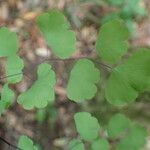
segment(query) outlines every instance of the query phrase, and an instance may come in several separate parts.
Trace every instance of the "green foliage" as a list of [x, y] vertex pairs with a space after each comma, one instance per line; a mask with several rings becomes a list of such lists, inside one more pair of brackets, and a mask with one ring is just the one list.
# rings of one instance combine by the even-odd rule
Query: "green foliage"
[[[106, 62], [117, 66], [113, 68], [109, 66], [111, 70], [110, 75], [106, 84], [105, 95], [107, 101], [114, 105], [125, 105], [134, 102], [140, 93], [150, 90], [150, 49], [140, 49], [133, 53], [133, 55], [121, 63], [117, 67], [118, 62], [124, 54], [125, 55], [128, 49], [127, 40], [129, 36], [129, 33], [127, 28], [122, 21], [115, 19], [116, 20], [109, 21], [101, 27], [96, 44], [96, 48], [98, 55]], [[117, 114], [110, 119], [105, 136], [101, 135], [100, 130], [100, 126], [97, 119], [87, 112], [79, 112], [74, 115], [74, 118], [77, 131], [79, 134], [80, 140], [72, 140], [69, 145], [69, 150], [84, 150], [84, 142], [90, 142], [87, 144], [91, 145], [91, 150], [109, 150], [109, 144], [106, 138], [113, 140], [117, 143], [115, 149], [116, 150], [138, 150], [145, 145], [147, 133], [145, 129], [136, 125], [123, 115], [121, 114]], [[54, 90], [55, 82], [56, 84], [55, 74], [50, 65], [43, 63], [38, 66], [37, 73], [37, 79], [30, 88], [19, 95], [17, 101], [24, 109], [29, 110], [35, 108], [40, 109], [37, 114], [37, 120], [42, 123], [46, 118], [47, 113], [55, 117], [56, 112], [52, 109], [46, 110], [41, 108], [45, 108], [49, 103], [53, 102], [55, 97]], [[69, 24], [62, 13], [54, 10], [43, 14], [37, 17], [37, 24], [48, 44], [48, 45], [54, 52], [57, 56], [63, 59], [68, 58], [75, 50], [75, 35], [69, 28]], [[7, 82], [3, 87], [1, 94], [0, 107], [0, 115], [11, 105], [15, 94], [9, 89], [8, 84], [13, 84], [19, 82], [22, 78], [23, 62], [20, 57], [16, 55], [18, 48], [17, 38], [15, 33], [11, 32], [6, 28], [0, 28], [0, 57], [6, 57], [6, 74]], [[100, 79], [100, 71], [97, 69], [92, 61], [87, 59], [79, 59], [76, 63], [71, 71], [67, 87], [67, 95], [69, 99], [75, 102], [80, 102], [91, 99], [93, 98], [97, 91], [96, 85]], [[25, 136], [21, 136], [18, 143], [18, 147], [23, 149], [34, 150], [38, 149], [29, 138]], [[127, 17], [134, 13], [132, 12], [132, 7], [137, 4], [138, 0], [129, 1], [131, 8], [125, 7], [124, 12], [128, 11]], [[120, 0], [115, 1], [109, 0], [111, 4], [119, 6], [123, 5], [124, 1]], [[124, 16], [120, 12], [120, 16]], [[111, 16], [112, 18], [117, 16]], [[104, 63], [103, 66], [107, 66]]]
[[9, 89], [8, 84], [5, 84], [3, 87], [1, 94], [0, 105], [0, 117], [1, 115], [1, 114], [5, 112], [5, 109], [6, 111], [11, 104], [12, 104], [14, 97], [14, 92], [13, 91]]
[[98, 136], [98, 131], [100, 130], [100, 126], [97, 119], [94, 117], [92, 117], [90, 113], [86, 112], [78, 112], [80, 113], [76, 113], [74, 117], [77, 130], [80, 135], [82, 139], [89, 141], [91, 141], [97, 138]]
[[120, 139], [120, 140], [116, 145], [116, 146], [115, 150], [127, 150], [125, 149], [134, 150], [138, 150], [142, 148], [146, 143], [147, 132], [146, 131], [143, 127], [140, 127], [140, 126], [133, 123], [127, 118], [123, 115], [119, 114], [115, 114], [117, 115], [113, 116], [109, 122], [108, 127], [108, 135], [112, 138]]
[[7, 57], [11, 56], [10, 57], [15, 54], [16, 54], [16, 53], [18, 50], [18, 42], [17, 38], [16, 33], [12, 32], [7, 28], [6, 27], [2, 27], [1, 29], [0, 27], [0, 57]]
[[105, 61], [109, 63], [116, 63], [127, 51], [128, 45], [127, 47], [127, 42], [126, 40], [128, 39], [129, 35], [128, 29], [126, 27], [120, 20], [115, 20], [108, 22], [102, 26], [97, 39], [96, 45], [96, 49], [99, 56]]
[[37, 109], [36, 112], [36, 120], [39, 121], [37, 122], [41, 124], [45, 122], [48, 123], [49, 123], [50, 126], [53, 130], [53, 127], [55, 124], [57, 117], [57, 110], [52, 104], [48, 104], [50, 105], [46, 105], [48, 106], [42, 109]]
[[46, 119], [46, 109], [38, 109], [36, 113], [36, 119], [39, 123], [43, 123]]
[[99, 139], [94, 141], [93, 141], [92, 145], [92, 149], [90, 150], [110, 150], [110, 147], [108, 141], [105, 139]]
[[39, 28], [43, 34], [44, 37], [49, 47], [52, 48], [52, 49], [57, 56], [64, 59], [65, 58], [69, 57], [75, 50], [75, 41], [76, 43], [75, 33], [70, 30], [69, 28], [69, 24], [65, 19], [65, 18], [61, 12], [57, 11], [54, 10], [47, 13], [44, 13], [37, 17], [37, 24]]
[[114, 105], [121, 105], [119, 106], [131, 103], [136, 99], [138, 95], [137, 91], [130, 86], [126, 79], [126, 78], [123, 77], [118, 71], [114, 69], [111, 74], [107, 82], [105, 93], [105, 96], [108, 101], [109, 102]]
[[[6, 67], [6, 71], [7, 83], [3, 87], [2, 91], [1, 92], [0, 109], [0, 114], [4, 113], [4, 112], [12, 103], [13, 97], [14, 99], [14, 95], [13, 91], [10, 90], [8, 86], [8, 83], [14, 83], [19, 82], [22, 78], [21, 70], [23, 69], [24, 65], [23, 66], [23, 61], [17, 56], [16, 55], [16, 54], [18, 50], [18, 42], [16, 33], [12, 32], [7, 28], [6, 27], [2, 27], [1, 29], [0, 27], [0, 57], [7, 57]], [[11, 76], [14, 74], [18, 74], [18, 76]]]
[[146, 143], [146, 139], [147, 133], [144, 128], [136, 126], [135, 126], [131, 128], [129, 134], [118, 143], [115, 150], [139, 150], [144, 147], [144, 146]]
[[[21, 59], [16, 55], [12, 56], [7, 58], [6, 66], [6, 70], [7, 82], [10, 83], [15, 83], [21, 81], [23, 74], [21, 73], [24, 66], [23, 60]], [[15, 74], [17, 75], [15, 76], [10, 76], [14, 74]]]
[[77, 62], [73, 68], [71, 72], [70, 79], [69, 77], [69, 82], [67, 88], [67, 95], [69, 99], [74, 101], [77, 102], [81, 102], [81, 101], [90, 99], [94, 96], [97, 91], [97, 87], [94, 85], [99, 82], [100, 77], [100, 73], [98, 69], [94, 66], [93, 62], [87, 59], [83, 59], [78, 61]]
[[127, 60], [122, 64], [113, 69], [112, 73], [109, 78], [107, 83], [106, 90], [106, 99], [111, 103], [115, 105], [124, 105], [132, 102], [137, 98], [138, 94], [147, 90], [150, 88], [150, 65], [150, 53], [149, 49], [139, 49]]
[[[86, 112], [78, 112], [80, 113], [76, 113], [74, 117], [77, 130], [77, 131], [80, 135], [81, 139], [86, 142], [86, 141], [90, 142], [91, 146], [91, 150], [109, 150], [110, 148], [110, 144], [107, 139], [110, 139], [115, 142], [115, 150], [127, 150], [125, 149], [134, 150], [140, 150], [145, 145], [146, 141], [147, 134], [146, 130], [142, 127], [130, 121], [127, 117], [122, 114], [116, 114], [109, 120], [106, 132], [108, 133], [104, 138], [102, 133], [103, 133], [101, 128], [101, 134], [98, 134], [100, 130], [100, 127], [98, 122], [96, 118], [91, 116], [92, 115]], [[71, 140], [71, 147], [74, 147], [75, 149], [72, 149], [74, 150], [76, 150], [79, 145], [82, 147], [83, 147], [83, 145], [82, 141], [73, 140], [72, 142]], [[70, 148], [69, 150], [73, 150]]]
[[106, 14], [103, 18], [102, 16], [101, 23], [104, 24], [108, 22], [116, 19], [117, 20], [121, 19], [118, 14], [119, 13], [114, 12], [112, 13], [110, 13]]
[[137, 16], [135, 15], [139, 16], [137, 15], [141, 16], [144, 16], [146, 13], [145, 9], [140, 6], [139, 4], [140, 0], [126, 0], [126, 3], [122, 9], [120, 13], [120, 16], [125, 19], [131, 18], [133, 16]]
[[131, 38], [136, 36], [135, 35], [134, 33], [136, 32], [135, 26], [135, 22], [131, 19], [127, 19], [126, 21], [126, 25], [130, 33]]
[[107, 21], [111, 21], [113, 19], [120, 19], [124, 20], [125, 23], [130, 33], [130, 38], [133, 38], [134, 36], [135, 30], [136, 32], [135, 27], [135, 20], [138, 21], [141, 19], [142, 19], [142, 17], [146, 16], [147, 12], [145, 8], [140, 5], [140, 2], [143, 0], [108, 0], [105, 2], [107, 2], [109, 6], [110, 5], [116, 8], [117, 9], [114, 9], [115, 11], [110, 12], [106, 14], [102, 17], [101, 22], [103, 24], [107, 22]]
[[142, 7], [140, 5], [140, 1], [142, 0], [108, 0], [108, 3], [113, 6], [115, 6], [119, 8], [119, 12], [118, 13], [122, 19], [126, 19], [124, 20], [131, 18], [135, 16], [144, 16], [146, 14], [146, 10]]
[[126, 0], [107, 0], [110, 4], [114, 6], [118, 6], [123, 5]]
[[107, 129], [109, 137], [113, 138], [117, 138], [116, 139], [120, 137], [122, 135], [129, 130], [130, 126], [130, 120], [123, 115], [121, 114], [117, 114], [113, 116], [110, 120], [108, 124], [108, 128]]
[[38, 68], [38, 78], [30, 88], [31, 89], [29, 89], [21, 94], [18, 98], [18, 103], [22, 105], [24, 109], [25, 109], [29, 110], [35, 108], [33, 107], [39, 108], [43, 108], [47, 106], [48, 102], [52, 102], [53, 101], [55, 96], [54, 95], [54, 86], [56, 81], [55, 80], [55, 74], [53, 70], [52, 70], [50, 65], [46, 64], [40, 64]]
[[18, 147], [22, 149], [23, 150], [27, 150], [25, 149], [32, 150], [38, 150], [38, 148], [34, 145], [32, 140], [26, 136], [25, 135], [21, 135], [23, 136], [20, 136], [18, 143]]
[[75, 139], [74, 139], [70, 141], [68, 150], [85, 150], [84, 147], [83, 143], [82, 142]]

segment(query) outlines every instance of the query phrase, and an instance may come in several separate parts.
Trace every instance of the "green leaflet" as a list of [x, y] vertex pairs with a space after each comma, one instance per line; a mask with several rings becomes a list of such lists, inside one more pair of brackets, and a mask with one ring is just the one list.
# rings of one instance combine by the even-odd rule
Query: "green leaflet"
[[113, 12], [109, 13], [103, 16], [101, 20], [101, 23], [104, 24], [108, 22], [116, 19], [120, 19], [120, 18], [119, 14], [115, 12], [113, 13], [111, 13]]
[[140, 1], [143, 1], [141, 0], [131, 0], [133, 1], [129, 0], [126, 0], [126, 4], [124, 6], [121, 10], [120, 14], [123, 19], [128, 19], [133, 17], [137, 15], [139, 17], [146, 15], [146, 11], [145, 8], [140, 5]]
[[76, 40], [75, 33], [69, 29], [69, 24], [66, 20], [64, 16], [61, 12], [53, 10], [47, 13], [44, 13], [37, 17], [36, 21], [38, 26], [44, 37], [49, 47], [52, 48], [52, 49], [57, 56], [63, 59], [66, 58], [67, 58], [74, 52], [76, 48], [75, 49]]
[[78, 112], [80, 113], [76, 113], [74, 116], [74, 118], [77, 130], [80, 135], [82, 139], [89, 141], [95, 140], [98, 136], [98, 133], [100, 129], [100, 126], [97, 119], [94, 117], [92, 117], [90, 113], [86, 112]]
[[36, 120], [39, 122], [37, 123], [41, 123], [41, 124], [45, 121], [47, 117], [47, 113], [45, 108], [43, 109], [38, 109], [36, 113]]
[[113, 64], [117, 62], [125, 53], [126, 55], [126, 53], [128, 49], [127, 40], [129, 36], [129, 32], [126, 26], [119, 20], [115, 19], [116, 20], [110, 21], [108, 22], [103, 25], [100, 30], [96, 43], [96, 49], [99, 56], [105, 61], [111, 64]]
[[110, 4], [114, 6], [118, 6], [122, 5], [127, 1], [125, 0], [107, 0]]
[[83, 143], [82, 142], [75, 139], [74, 139], [70, 141], [68, 150], [85, 150], [84, 147]]
[[111, 104], [118, 105], [124, 105], [132, 102], [137, 98], [139, 93], [143, 92], [150, 89], [150, 50], [148, 49], [139, 49], [127, 60], [121, 65], [120, 65], [113, 70], [109, 78], [106, 86], [106, 90], [105, 92], [106, 98]]
[[[117, 150], [128, 150], [126, 149], [133, 150], [139, 150], [144, 147], [146, 143], [147, 131], [142, 127], [130, 121], [127, 117], [122, 114], [118, 113], [118, 114], [113, 115], [108, 124], [107, 131], [108, 134], [106, 138], [110, 139], [110, 140], [114, 141], [114, 143], [113, 147]], [[81, 140], [90, 142], [91, 145], [90, 150], [110, 150], [112, 146], [111, 142], [110, 145], [108, 141], [108, 140], [103, 137], [104, 138], [98, 137], [100, 136], [99, 132], [100, 128], [99, 124], [96, 118], [91, 116], [91, 114], [86, 112], [79, 112], [74, 115], [75, 122], [77, 131], [79, 133]], [[84, 145], [82, 141], [75, 140], [75, 139], [70, 142], [68, 150], [82, 150], [84, 149]], [[100, 132], [100, 133], [104, 133], [102, 132]]]
[[[22, 70], [24, 66], [23, 60], [21, 59], [16, 55], [12, 56], [7, 58], [6, 67], [6, 76], [8, 77], [7, 80], [8, 83], [15, 83], [19, 82], [22, 78], [23, 74], [22, 76]], [[13, 75], [15, 76], [10, 76]]]
[[93, 140], [91, 147], [92, 147], [91, 150], [110, 150], [110, 147], [108, 141], [105, 139], [99, 139], [94, 141]]
[[132, 103], [138, 96], [138, 92], [130, 86], [131, 85], [127, 82], [126, 78], [125, 78], [120, 74], [121, 73], [115, 70], [113, 70], [107, 82], [106, 88], [105, 91], [105, 96], [108, 102], [109, 101], [111, 104], [116, 105], [121, 105], [119, 106], [124, 105], [130, 103]]
[[144, 147], [144, 146], [146, 143], [147, 132], [146, 131], [144, 128], [136, 126], [132, 127], [128, 135], [119, 142], [116, 146], [115, 150], [139, 150]]
[[12, 32], [7, 28], [6, 27], [2, 27], [1, 29], [0, 27], [0, 57], [6, 57], [14, 55], [18, 50], [18, 42], [16, 33]]
[[84, 100], [87, 100], [93, 98], [97, 91], [97, 88], [95, 84], [100, 80], [100, 74], [99, 70], [95, 67], [93, 62], [87, 59], [83, 59], [78, 61], [77, 62], [73, 68], [70, 75], [69, 81], [67, 87], [67, 95], [69, 99], [74, 101], [76, 102], [80, 102]]
[[120, 114], [115, 114], [110, 120], [108, 124], [107, 131], [108, 131], [108, 135], [110, 138], [116, 140], [116, 139], [120, 140], [116, 143], [115, 150], [139, 150], [144, 147], [144, 146], [146, 143], [147, 131], [142, 127], [132, 122], [127, 118], [124, 115]]
[[123, 115], [121, 114], [117, 114], [113, 116], [110, 120], [108, 124], [107, 130], [108, 132], [109, 137], [113, 138], [117, 138], [116, 139], [120, 137], [127, 132], [128, 132], [128, 131], [130, 127], [130, 120]]
[[8, 108], [12, 103], [14, 98], [14, 93], [10, 88], [9, 90], [8, 84], [5, 84], [3, 87], [1, 94], [0, 107], [0, 117], [1, 115], [1, 114], [5, 112], [6, 108], [7, 110]]
[[18, 148], [21, 148], [23, 150], [38, 150], [38, 148], [34, 145], [32, 140], [26, 136], [25, 135], [21, 135], [23, 136], [20, 136], [18, 143]]
[[54, 86], [56, 81], [55, 76], [55, 74], [53, 70], [52, 70], [50, 65], [43, 63], [45, 64], [40, 64], [38, 68], [38, 78], [30, 88], [19, 96], [18, 99], [18, 103], [22, 105], [24, 109], [25, 109], [29, 110], [35, 108], [33, 107], [39, 108], [43, 108], [47, 106], [48, 102], [52, 102], [53, 101], [55, 96], [54, 95]]

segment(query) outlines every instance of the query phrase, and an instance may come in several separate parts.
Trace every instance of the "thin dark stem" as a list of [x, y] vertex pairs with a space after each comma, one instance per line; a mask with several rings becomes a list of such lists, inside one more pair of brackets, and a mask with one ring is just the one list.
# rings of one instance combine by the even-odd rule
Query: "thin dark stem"
[[23, 74], [28, 78], [31, 80], [31, 79], [28, 75], [27, 76], [25, 72], [21, 72], [19, 73], [13, 74], [6, 76], [4, 76], [0, 77], [0, 80], [12, 77], [17, 76]]
[[[70, 58], [66, 59], [52, 58], [47, 58], [41, 61], [40, 63], [42, 63], [46, 61], [54, 62], [63, 61], [61, 62], [69, 61], [73, 61], [81, 59], [89, 59], [101, 65], [102, 66], [103, 66], [111, 70], [112, 68], [112, 67], [101, 62], [96, 60], [95, 58], [85, 57], [87, 56], [81, 56], [83, 57]], [[26, 72], [19, 72], [21, 73], [11, 74], [13, 75], [4, 76], [0, 77], [0, 80], [7, 78], [8, 78], [20, 75], [20, 74], [24, 74], [26, 76], [30, 79], [25, 73]]]
[[48, 59], [50, 58], [48, 58], [43, 61], [57, 61], [55, 62], [60, 61], [72, 61], [82, 59], [89, 59], [96, 62], [101, 65], [110, 69], [112, 69], [112, 67], [101, 62], [94, 59], [94, 58], [84, 56], [82, 57], [70, 58], [66, 59], [52, 58]]
[[0, 80], [7, 78], [8, 78], [20, 75], [21, 74], [23, 73], [21, 71], [20, 73], [12, 74], [13, 75], [4, 76], [0, 77]]
[[82, 57], [69, 58], [65, 59], [53, 58], [47, 58], [43, 60], [46, 61], [55, 61], [53, 62], [57, 61], [55, 62], [60, 61], [72, 61], [82, 59], [86, 59], [84, 58], [88, 59], [90, 58], [86, 57], [82, 56]]
[[102, 66], [103, 66], [111, 70], [114, 69], [112, 67], [103, 63], [99, 61], [93, 60], [94, 61], [101, 65]]
[[12, 144], [6, 140], [4, 138], [0, 137], [0, 140], [7, 144], [8, 145], [14, 148], [20, 150], [24, 150], [20, 148], [15, 145]]

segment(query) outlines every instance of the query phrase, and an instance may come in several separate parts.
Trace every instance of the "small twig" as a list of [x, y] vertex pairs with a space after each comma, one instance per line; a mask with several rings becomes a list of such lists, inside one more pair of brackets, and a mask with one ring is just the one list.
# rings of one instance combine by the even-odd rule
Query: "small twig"
[[60, 61], [72, 61], [82, 59], [88, 59], [88, 57], [86, 57], [82, 56], [82, 57], [69, 58], [65, 59], [53, 58], [47, 58], [43, 60], [46, 61], [57, 61], [55, 62]]
[[112, 67], [99, 61], [91, 59], [92, 60], [97, 63], [100, 64], [100, 65], [105, 67], [111, 70], [114, 69]]
[[0, 80], [7, 79], [5, 78], [9, 78], [23, 74], [28, 78], [31, 80], [31, 79], [28, 75], [27, 76], [25, 72], [21, 72], [19, 73], [13, 74], [6, 76], [4, 76], [0, 77]]
[[0, 77], [0, 80], [7, 78], [8, 78], [20, 75], [21, 74], [23, 73], [21, 71], [20, 73], [12, 74], [13, 75], [4, 76]]
[[20, 150], [24, 150], [20, 148], [15, 145], [12, 144], [6, 140], [4, 138], [0, 137], [0, 140], [7, 144], [8, 145], [14, 148]]
[[[103, 66], [109, 69], [112, 69], [112, 67], [101, 62], [96, 60], [93, 58], [88, 57], [84, 56], [80, 57], [72, 58], [65, 59], [53, 58], [47, 58], [43, 60], [41, 60], [43, 61], [39, 63], [42, 63], [46, 61], [56, 62], [61, 61], [63, 62], [68, 61], [72, 61], [82, 59], [89, 59], [95, 62], [96, 62], [102, 66]], [[32, 79], [28, 77], [25, 72], [19, 72], [21, 73], [11, 74], [13, 75], [4, 76], [0, 77], [0, 80], [7, 78], [8, 78], [20, 75], [20, 74], [24, 74], [26, 76], [30, 79]]]
[[82, 59], [89, 59], [100, 64], [101, 65], [110, 69], [112, 69], [112, 67], [105, 64], [99, 61], [97, 61], [93, 58], [84, 56], [82, 57], [71, 58], [65, 59], [54, 58], [50, 59], [52, 58], [48, 59], [50, 58], [45, 59], [45, 61], [70, 61]]

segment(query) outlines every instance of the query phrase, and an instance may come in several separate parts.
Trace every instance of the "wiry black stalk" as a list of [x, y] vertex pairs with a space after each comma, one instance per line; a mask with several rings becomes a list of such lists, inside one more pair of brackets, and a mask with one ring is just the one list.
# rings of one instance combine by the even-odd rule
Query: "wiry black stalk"
[[[47, 58], [43, 60], [41, 60], [43, 61], [39, 63], [42, 63], [46, 61], [55, 62], [60, 61], [64, 62], [67, 61], [72, 61], [82, 59], [89, 59], [101, 65], [102, 66], [103, 66], [111, 70], [112, 68], [112, 67], [101, 62], [96, 60], [96, 59], [88, 57], [84, 56], [86, 57], [83, 56], [83, 57], [70, 58], [66, 59], [52, 58]], [[23, 74], [29, 78], [25, 73], [26, 72], [19, 72], [21, 73], [11, 74], [13, 75], [4, 76], [0, 77], [0, 80], [7, 78], [8, 78], [20, 75], [21, 74]]]
[[18, 150], [24, 150], [20, 148], [15, 145], [12, 144], [5, 139], [1, 137], [0, 136], [0, 140], [10, 146]]

